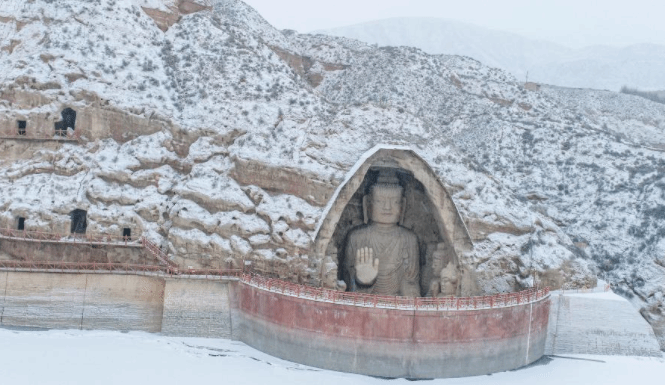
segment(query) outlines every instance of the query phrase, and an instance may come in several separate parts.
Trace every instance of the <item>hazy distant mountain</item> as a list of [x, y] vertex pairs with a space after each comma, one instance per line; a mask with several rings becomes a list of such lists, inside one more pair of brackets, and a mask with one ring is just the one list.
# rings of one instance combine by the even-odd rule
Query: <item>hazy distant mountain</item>
[[624, 85], [650, 90], [665, 89], [665, 46], [649, 44], [635, 45], [622, 48], [603, 46], [595, 46], [578, 49], [572, 49], [549, 42], [529, 39], [519, 35], [480, 27], [456, 21], [431, 18], [392, 18], [316, 32], [337, 36], [347, 37], [382, 46], [412, 46], [434, 54], [454, 54], [472, 57], [487, 65], [508, 70], [520, 80], [526, 79], [527, 70], [531, 80], [560, 86], [617, 90]]

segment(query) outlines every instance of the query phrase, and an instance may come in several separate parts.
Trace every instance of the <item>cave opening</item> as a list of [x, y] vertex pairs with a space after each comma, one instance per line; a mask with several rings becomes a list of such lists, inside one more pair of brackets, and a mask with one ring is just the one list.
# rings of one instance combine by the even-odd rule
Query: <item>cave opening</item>
[[67, 136], [67, 131], [70, 127], [73, 131], [75, 128], [76, 112], [72, 109], [68, 107], [64, 109], [61, 113], [62, 119], [61, 121], [55, 122], [55, 135], [65, 137]]
[[18, 135], [23, 136], [27, 135], [26, 134], [26, 131], [27, 123], [25, 120], [19, 120], [17, 121]]
[[25, 229], [25, 218], [23, 217], [18, 217], [17, 229], [20, 231], [24, 231]]
[[129, 228], [123, 228], [123, 233], [122, 235], [124, 240], [126, 241], [130, 241], [131, 239], [131, 229]]
[[87, 211], [79, 209], [75, 209], [70, 213], [71, 223], [71, 234], [85, 234], [87, 227]]
[[[423, 297], [429, 288], [429, 280], [432, 274], [430, 266], [433, 253], [441, 244], [446, 255], [446, 262], [454, 260], [454, 252], [451, 247], [451, 243], [438, 224], [435, 215], [436, 209], [427, 195], [424, 185], [409, 171], [401, 168], [390, 168], [396, 175], [403, 190], [403, 212], [399, 225], [412, 231], [418, 236], [421, 279], [421, 290]], [[368, 171], [359, 187], [346, 205], [339, 220], [336, 225], [332, 238], [332, 245], [336, 249], [340, 268], [338, 270], [338, 280], [343, 280], [345, 269], [344, 264], [346, 247], [348, 239], [347, 235], [355, 228], [365, 226], [364, 219], [366, 215], [363, 201], [363, 197], [368, 196], [372, 185], [376, 184], [380, 169], [388, 169], [384, 167], [372, 167]]]

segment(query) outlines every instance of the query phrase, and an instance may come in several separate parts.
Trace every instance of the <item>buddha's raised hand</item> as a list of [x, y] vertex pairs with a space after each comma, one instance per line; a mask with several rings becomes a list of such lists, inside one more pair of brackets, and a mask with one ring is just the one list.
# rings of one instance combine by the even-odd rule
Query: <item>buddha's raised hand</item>
[[364, 247], [356, 251], [355, 269], [356, 273], [356, 281], [364, 285], [369, 285], [373, 283], [378, 275], [379, 259], [374, 257], [372, 248]]

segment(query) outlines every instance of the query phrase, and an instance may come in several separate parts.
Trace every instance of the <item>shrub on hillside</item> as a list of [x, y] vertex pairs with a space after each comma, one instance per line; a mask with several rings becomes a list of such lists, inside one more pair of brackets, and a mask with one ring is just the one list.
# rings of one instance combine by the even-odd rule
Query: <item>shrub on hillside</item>
[[653, 101], [659, 103], [665, 104], [665, 92], [661, 91], [641, 91], [635, 88], [631, 88], [627, 86], [622, 86], [620, 92], [625, 94], [629, 94], [639, 96]]

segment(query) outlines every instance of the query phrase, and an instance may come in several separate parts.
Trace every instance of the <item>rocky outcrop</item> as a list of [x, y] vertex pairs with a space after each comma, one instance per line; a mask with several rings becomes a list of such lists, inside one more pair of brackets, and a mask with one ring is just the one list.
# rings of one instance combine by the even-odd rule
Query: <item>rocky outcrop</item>
[[156, 25], [164, 32], [165, 32], [173, 25], [178, 22], [183, 15], [199, 12], [211, 9], [210, 0], [176, 0], [165, 5], [165, 9], [160, 9], [145, 7], [140, 7], [144, 12], [153, 19]]

